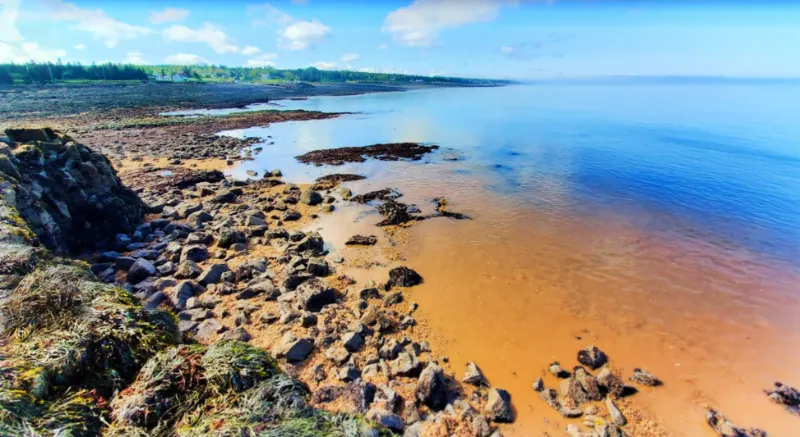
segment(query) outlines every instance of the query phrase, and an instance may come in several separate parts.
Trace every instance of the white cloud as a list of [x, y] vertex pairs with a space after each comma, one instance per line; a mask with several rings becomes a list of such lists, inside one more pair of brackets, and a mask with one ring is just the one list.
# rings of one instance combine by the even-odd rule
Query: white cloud
[[312, 21], [297, 21], [283, 29], [278, 31], [278, 46], [288, 50], [302, 50], [311, 47], [327, 38], [331, 32], [330, 28], [326, 26], [314, 18]]
[[240, 52], [244, 55], [253, 55], [257, 54], [261, 51], [258, 47], [254, 46], [246, 46]]
[[220, 27], [206, 21], [201, 29], [194, 30], [182, 25], [173, 25], [163, 31], [163, 36], [165, 40], [175, 42], [184, 42], [203, 43], [209, 45], [216, 53], [235, 53], [239, 51], [236, 41], [223, 32]]
[[514, 50], [514, 48], [510, 46], [504, 46], [500, 47], [500, 52], [504, 54], [511, 54]]
[[39, 0], [45, 9], [40, 13], [46, 17], [58, 21], [67, 21], [77, 23], [70, 29], [88, 32], [92, 34], [95, 39], [103, 41], [107, 47], [114, 48], [120, 41], [140, 38], [152, 34], [153, 30], [145, 27], [137, 26], [121, 22], [109, 16], [100, 9], [82, 9], [71, 3], [67, 3], [62, 0]]
[[389, 48], [388, 47], [388, 45], [386, 44], [382, 44], [377, 47], [382, 50]]
[[336, 64], [332, 62], [318, 61], [312, 64], [311, 65], [311, 66], [321, 70], [330, 70], [335, 69], [336, 65]]
[[245, 66], [250, 67], [262, 67], [275, 66], [275, 60], [279, 55], [272, 53], [265, 53], [254, 58], [246, 60]]
[[16, 23], [19, 13], [19, 0], [0, 0], [0, 41], [11, 42], [20, 41], [24, 39], [21, 35], [16, 27]]
[[48, 49], [40, 46], [34, 42], [4, 42], [0, 41], [0, 62], [5, 63], [11, 62], [18, 63], [26, 63], [30, 61], [42, 62], [51, 61], [55, 62], [58, 58], [66, 56], [66, 51], [61, 49]]
[[353, 62], [359, 59], [361, 57], [357, 54], [353, 53], [349, 53], [344, 55], [340, 58], [341, 62], [347, 63], [352, 62]]
[[273, 23], [277, 23], [279, 27], [277, 34], [277, 43], [280, 48], [288, 50], [304, 50], [313, 46], [329, 37], [332, 30], [317, 19], [308, 20], [299, 20], [283, 12], [269, 3], [264, 3], [266, 4], [248, 7], [248, 14], [257, 16], [253, 19], [254, 26], [264, 26]]
[[167, 8], [161, 11], [152, 12], [150, 18], [150, 22], [153, 23], [178, 22], [183, 20], [187, 18], [190, 12], [189, 10], [180, 8]]
[[256, 16], [252, 22], [254, 26], [265, 26], [270, 24], [273, 22], [283, 26], [287, 25], [293, 22], [294, 18], [290, 15], [283, 12], [269, 3], [265, 3], [264, 5], [253, 5], [248, 7], [247, 10], [248, 15], [257, 15], [263, 12], [263, 17]]
[[87, 48], [85, 44], [78, 44], [74, 46], [75, 51], [76, 50], [85, 50]]
[[150, 64], [143, 59], [141, 52], [127, 52], [125, 58], [123, 59], [123, 63], [141, 65]]
[[196, 65], [211, 64], [211, 62], [195, 54], [177, 53], [166, 58], [165, 62], [169, 64], [190, 65]]
[[437, 38], [440, 31], [472, 23], [490, 21], [496, 17], [500, 7], [505, 4], [516, 4], [517, 0], [415, 0], [410, 6], [398, 9], [388, 14], [384, 22], [383, 31], [391, 34], [394, 40], [401, 44], [409, 46], [430, 46]]

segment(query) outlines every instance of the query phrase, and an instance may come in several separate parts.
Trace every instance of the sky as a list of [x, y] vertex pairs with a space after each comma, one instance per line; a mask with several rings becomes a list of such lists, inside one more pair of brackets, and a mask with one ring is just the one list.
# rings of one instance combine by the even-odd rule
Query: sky
[[0, 0], [0, 62], [56, 61], [71, 62], [126, 62], [140, 64], [211, 64], [233, 66], [272, 66], [279, 68], [343, 69], [430, 75], [524, 79], [529, 78], [574, 78], [608, 76], [675, 76], [800, 77], [800, 2], [759, 1], [647, 0], [300, 0], [252, 1], [164, 0]]

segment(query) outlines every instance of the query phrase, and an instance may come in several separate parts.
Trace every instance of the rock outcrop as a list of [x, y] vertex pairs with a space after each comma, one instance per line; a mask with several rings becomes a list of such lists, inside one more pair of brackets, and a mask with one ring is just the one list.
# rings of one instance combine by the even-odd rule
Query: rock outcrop
[[[4, 210], [0, 234], [31, 242], [37, 241], [57, 254], [73, 253], [111, 240], [119, 233], [132, 233], [145, 213], [145, 206], [134, 193], [122, 184], [107, 158], [61, 133], [46, 129], [10, 129], [5, 131], [10, 143], [0, 146], [0, 191]], [[21, 219], [35, 235], [24, 235], [6, 227], [19, 225]], [[9, 208], [18, 211], [10, 214]]]

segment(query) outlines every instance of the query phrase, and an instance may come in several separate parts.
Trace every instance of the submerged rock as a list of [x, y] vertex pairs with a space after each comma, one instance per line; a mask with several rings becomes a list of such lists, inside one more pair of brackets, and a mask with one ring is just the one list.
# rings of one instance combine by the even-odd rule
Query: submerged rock
[[482, 386], [487, 385], [487, 381], [481, 371], [478, 367], [474, 362], [467, 362], [465, 373], [461, 381], [475, 386]]
[[765, 392], [772, 401], [785, 406], [788, 411], [794, 414], [800, 414], [800, 391], [779, 382], [776, 382], [773, 389]]
[[355, 235], [346, 241], [345, 245], [374, 245], [377, 243], [377, 239], [374, 235], [368, 236]]
[[746, 429], [737, 427], [726, 417], [712, 409], [709, 409], [706, 415], [706, 421], [717, 434], [721, 437], [766, 437], [767, 433], [761, 429], [753, 428]]
[[606, 354], [595, 346], [590, 346], [578, 352], [577, 359], [578, 362], [589, 367], [590, 369], [594, 370], [602, 366], [607, 362], [607, 358]]
[[389, 282], [392, 286], [409, 287], [417, 285], [422, 282], [422, 277], [415, 271], [407, 267], [398, 267], [390, 270], [389, 275]]
[[494, 388], [489, 391], [487, 402], [484, 409], [490, 419], [496, 422], [508, 423], [513, 422], [513, 412], [511, 406], [510, 395], [505, 390]]
[[633, 374], [630, 378], [630, 380], [643, 385], [652, 387], [662, 385], [662, 381], [655, 376], [644, 370], [639, 368], [634, 368]]

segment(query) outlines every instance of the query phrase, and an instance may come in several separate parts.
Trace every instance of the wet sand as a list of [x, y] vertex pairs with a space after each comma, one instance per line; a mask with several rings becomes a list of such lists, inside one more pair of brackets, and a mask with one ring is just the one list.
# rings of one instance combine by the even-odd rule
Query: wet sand
[[541, 211], [484, 190], [479, 180], [444, 182], [434, 177], [441, 168], [403, 163], [391, 166], [381, 179], [347, 183], [356, 193], [396, 185], [405, 195], [402, 201], [430, 209], [429, 199], [446, 194], [453, 209], [471, 215], [475, 220], [432, 219], [402, 231], [407, 238], [388, 238], [375, 224], [380, 218], [363, 206], [345, 207], [316, 225], [333, 250], [339, 250], [345, 239], [356, 233], [379, 235], [381, 245], [393, 244], [390, 250], [373, 248], [371, 265], [346, 272], [362, 282], [383, 279], [386, 267], [399, 259], [422, 274], [426, 282], [412, 290], [410, 298], [420, 304], [419, 319], [424, 321], [435, 350], [448, 357], [459, 378], [467, 361], [476, 361], [493, 385], [510, 391], [518, 420], [503, 430], [508, 435], [563, 435], [567, 423], [581, 425], [581, 419], [564, 419], [542, 401], [530, 386], [541, 375], [548, 387], [558, 388], [556, 379], [545, 374], [548, 364], [558, 360], [566, 369], [576, 365], [576, 351], [593, 343], [609, 354], [611, 365], [628, 377], [636, 366], [646, 369], [666, 382], [661, 388], [643, 387], [621, 405], [632, 424], [625, 428], [634, 435], [714, 436], [704, 419], [706, 406], [716, 408], [741, 427], [760, 426], [772, 436], [796, 436], [797, 419], [762, 393], [776, 381], [800, 386], [797, 373], [800, 301], [794, 293], [799, 276], [793, 267], [704, 234], [685, 223], [654, 220], [654, 211], [584, 214], [571, 214], [569, 206]]

